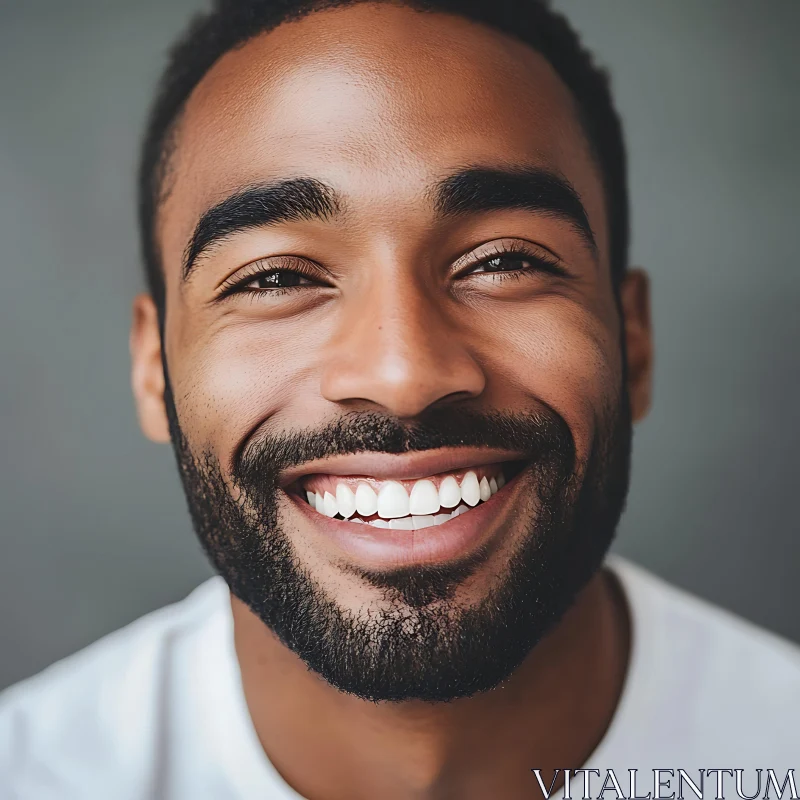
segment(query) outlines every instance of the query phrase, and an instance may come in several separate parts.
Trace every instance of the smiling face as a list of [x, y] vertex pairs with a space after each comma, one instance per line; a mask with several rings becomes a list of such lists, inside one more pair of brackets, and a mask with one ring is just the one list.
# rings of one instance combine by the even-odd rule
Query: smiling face
[[155, 440], [173, 438], [197, 532], [231, 589], [287, 644], [333, 684], [366, 697], [447, 699], [496, 684], [516, 666], [596, 571], [613, 535], [627, 488], [630, 422], [644, 412], [650, 387], [646, 285], [635, 272], [620, 287], [621, 319], [612, 287], [603, 185], [568, 92], [544, 58], [518, 41], [460, 18], [390, 6], [363, 5], [316, 13], [255, 38], [219, 60], [192, 94], [179, 123], [157, 227], [166, 287], [164, 353], [169, 375], [165, 404], [157, 314], [149, 297], [137, 298], [133, 335], [134, 385], [144, 430]]

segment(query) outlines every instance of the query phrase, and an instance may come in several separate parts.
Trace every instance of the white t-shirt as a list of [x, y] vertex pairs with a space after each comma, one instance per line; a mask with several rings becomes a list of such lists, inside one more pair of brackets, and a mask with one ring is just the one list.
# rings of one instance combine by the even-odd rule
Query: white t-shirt
[[[228, 589], [219, 576], [205, 582], [182, 601], [148, 615], [0, 694], [0, 800], [287, 800], [301, 797], [281, 779], [259, 745], [245, 704], [234, 650]], [[754, 794], [757, 768], [773, 769], [780, 785], [791, 769], [800, 790], [800, 647], [673, 586], [615, 553], [605, 561], [619, 578], [632, 614], [632, 651], [621, 698], [605, 737], [583, 767], [600, 770], [600, 779], [590, 774], [590, 796], [599, 797], [600, 783], [612, 768], [626, 797], [629, 793], [629, 769], [638, 768], [636, 794], [653, 792], [653, 769], [683, 769], [697, 783], [699, 769], [742, 769], [744, 793]], [[724, 774], [724, 797], [736, 798], [735, 778]], [[715, 798], [716, 773], [706, 776], [705, 798]], [[572, 797], [581, 798], [583, 776], [572, 778]], [[675, 778], [662, 790], [664, 797], [677, 790]], [[613, 800], [619, 795], [609, 788], [601, 797]], [[696, 795], [684, 787], [684, 796], [690, 800]]]

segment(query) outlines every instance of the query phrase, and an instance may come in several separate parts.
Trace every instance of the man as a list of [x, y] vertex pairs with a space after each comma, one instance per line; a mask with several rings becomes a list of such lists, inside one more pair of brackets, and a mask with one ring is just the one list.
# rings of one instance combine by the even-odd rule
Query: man
[[711, 797], [791, 795], [800, 753], [800, 651], [788, 643], [669, 585], [622, 558], [606, 556], [628, 492], [631, 427], [649, 406], [652, 352], [647, 277], [627, 267], [627, 197], [622, 136], [606, 82], [561, 16], [530, 0], [413, 3], [221, 0], [175, 47], [149, 122], [141, 167], [140, 220], [150, 293], [136, 298], [131, 339], [133, 386], [143, 432], [174, 447], [196, 533], [220, 575], [172, 607], [157, 611], [5, 693], [0, 704], [0, 798], [524, 798], [546, 795], [648, 797], [687, 796], [690, 779]]

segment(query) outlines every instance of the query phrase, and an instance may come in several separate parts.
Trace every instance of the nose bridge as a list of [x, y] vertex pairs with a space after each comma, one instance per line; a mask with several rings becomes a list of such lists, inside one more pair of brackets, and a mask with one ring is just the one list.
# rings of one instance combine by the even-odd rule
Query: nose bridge
[[483, 373], [454, 324], [447, 317], [433, 290], [416, 277], [396, 271], [390, 276], [384, 271], [369, 281], [363, 292], [344, 301], [338, 330], [327, 350], [322, 380], [322, 394], [334, 403], [361, 400], [378, 405], [397, 417], [412, 417], [437, 401], [462, 399], [480, 394], [485, 384]]
[[444, 355], [432, 335], [436, 329], [446, 327], [446, 323], [426, 294], [425, 287], [410, 279], [387, 282], [382, 285], [378, 282], [365, 307], [364, 328], [358, 337], [357, 346], [374, 351], [378, 363], [396, 360], [406, 361], [405, 370], [427, 369], [429, 362], [444, 360]]

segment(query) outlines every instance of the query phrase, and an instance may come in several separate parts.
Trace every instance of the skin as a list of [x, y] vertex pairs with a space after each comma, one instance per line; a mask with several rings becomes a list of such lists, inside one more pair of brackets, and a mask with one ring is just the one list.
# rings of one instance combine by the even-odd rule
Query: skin
[[[154, 302], [147, 294], [135, 298], [131, 339], [133, 384], [141, 427], [151, 440], [168, 442], [161, 350], [164, 346], [179, 417], [194, 450], [207, 448], [225, 465], [255, 430], [279, 431], [323, 424], [350, 410], [376, 410], [410, 420], [433, 404], [464, 403], [481, 410], [553, 408], [569, 423], [580, 459], [585, 458], [602, 407], [616, 402], [622, 374], [621, 336], [627, 347], [627, 388], [634, 422], [644, 417], [650, 402], [652, 357], [648, 283], [643, 271], [629, 270], [616, 304], [610, 278], [606, 208], [599, 171], [576, 117], [570, 94], [544, 59], [520, 42], [459, 18], [389, 6], [362, 5], [314, 14], [258, 37], [220, 59], [192, 94], [181, 120], [157, 228], [166, 284], [166, 325], [162, 344]], [[373, 704], [338, 692], [305, 668], [243, 603], [232, 599], [236, 645], [249, 712], [265, 751], [289, 784], [308, 798], [528, 798], [539, 794], [531, 769], [579, 768], [605, 734], [622, 688], [628, 653], [628, 616], [613, 577], [601, 570], [568, 612], [501, 689], [447, 704]], [[595, 253], [565, 220], [529, 211], [492, 211], [446, 222], [436, 218], [425, 188], [465, 165], [536, 165], [564, 175], [582, 199], [598, 246]], [[346, 201], [346, 215], [328, 222], [296, 221], [235, 234], [203, 256], [188, 283], [181, 280], [182, 255], [202, 212], [245, 186], [300, 175], [332, 184]], [[331, 544], [286, 500], [293, 545], [310, 572], [347, 609], [380, 602], [380, 592], [338, 569]], [[325, 268], [315, 273], [322, 284], [271, 297], [237, 295], [222, 304], [212, 302], [219, 284], [257, 260], [294, 255]], [[556, 255], [572, 276], [569, 280], [541, 274], [505, 281], [466, 272], [498, 242], [518, 241]], [[484, 595], [504, 562], [501, 548], [458, 593], [459, 602], [474, 602]], [[509, 546], [523, 533], [512, 504], [502, 524]]]

